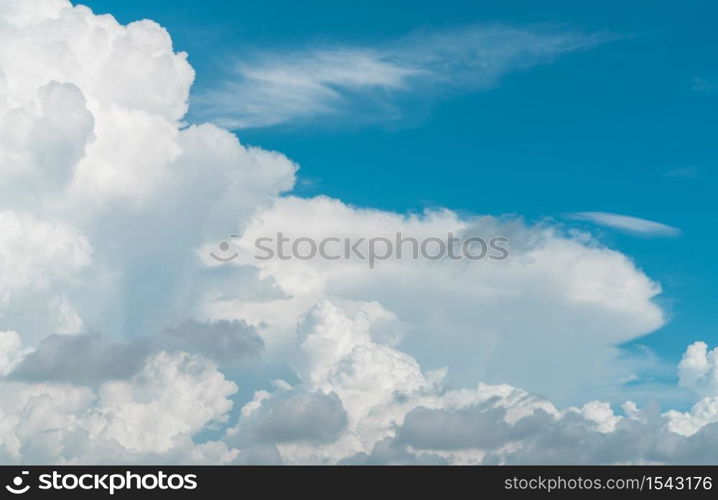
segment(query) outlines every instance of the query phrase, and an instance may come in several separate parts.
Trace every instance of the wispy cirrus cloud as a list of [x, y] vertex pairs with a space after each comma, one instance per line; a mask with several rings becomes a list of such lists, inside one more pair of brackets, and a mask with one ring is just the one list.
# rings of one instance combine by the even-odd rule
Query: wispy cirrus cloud
[[687, 167], [680, 167], [669, 170], [664, 173], [664, 177], [675, 178], [694, 178], [698, 176], [702, 170], [700, 166], [691, 166]]
[[715, 79], [700, 77], [695, 77], [692, 82], [691, 89], [693, 92], [706, 94], [713, 93], [718, 90], [718, 83]]
[[630, 233], [647, 237], [677, 237], [681, 235], [680, 229], [658, 222], [632, 216], [603, 212], [580, 212], [569, 215], [572, 219], [589, 221], [595, 224], [622, 230]]
[[415, 33], [379, 46], [326, 46], [284, 51], [258, 53], [245, 59], [235, 60], [226, 79], [213, 88], [205, 89], [194, 96], [192, 112], [195, 116], [234, 129], [261, 127], [321, 116], [356, 115], [359, 110], [368, 108], [374, 116], [384, 119], [396, 114], [394, 102], [402, 96], [416, 94], [434, 94], [451, 90], [480, 90], [496, 85], [502, 75], [551, 61], [559, 55], [594, 46], [612, 38], [604, 34], [588, 35], [570, 31], [528, 30], [503, 26], [471, 26], [448, 31]]

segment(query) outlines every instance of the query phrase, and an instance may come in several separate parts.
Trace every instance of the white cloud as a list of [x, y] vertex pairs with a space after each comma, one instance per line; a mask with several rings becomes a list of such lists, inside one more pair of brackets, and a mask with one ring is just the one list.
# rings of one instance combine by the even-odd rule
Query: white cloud
[[9, 301], [12, 293], [46, 290], [51, 287], [54, 281], [68, 280], [82, 270], [90, 265], [92, 258], [92, 248], [88, 241], [75, 229], [63, 224], [40, 220], [35, 217], [6, 210], [0, 212], [0, 279], [3, 283], [4, 293], [3, 301]]
[[339, 438], [347, 426], [347, 417], [341, 401], [334, 393], [326, 394], [315, 392], [292, 391], [288, 388], [272, 395], [264, 391], [258, 391], [252, 401], [243, 408], [242, 418], [237, 428], [228, 429], [226, 441], [244, 449], [258, 443], [284, 443], [297, 441], [310, 442], [332, 442]]
[[582, 220], [586, 220], [599, 225], [619, 229], [631, 233], [643, 236], [656, 237], [676, 237], [681, 235], [680, 229], [658, 222], [653, 221], [631, 216], [602, 212], [580, 212], [571, 215], [572, 219]]
[[[36, 341], [51, 333], [90, 328], [115, 335], [160, 330], [185, 318], [194, 289], [180, 284], [200, 280], [203, 269], [193, 252], [202, 241], [239, 230], [247, 216], [293, 185], [296, 166], [280, 154], [242, 146], [234, 135], [208, 124], [181, 128], [194, 73], [183, 53], [174, 53], [169, 35], [153, 21], [143, 21], [122, 26], [110, 16], [95, 16], [88, 8], [60, 0], [26, 3], [4, 0], [0, 4], [0, 87], [0, 124], [4, 124], [0, 136], [0, 190], [5, 208], [1, 215], [0, 272], [6, 286], [0, 293], [5, 305], [13, 294], [13, 308], [4, 312], [8, 328]], [[36, 296], [21, 303], [22, 294], [40, 288], [46, 289], [47, 314], [39, 314]], [[78, 287], [68, 286], [68, 280], [79, 281], [80, 272], [93, 277]]]
[[679, 381], [680, 385], [693, 389], [699, 394], [705, 396], [718, 396], [718, 347], [709, 351], [707, 343], [699, 341], [689, 345], [682, 358], [678, 368]]
[[71, 329], [71, 323], [80, 319], [72, 316], [72, 305], [65, 296], [82, 286], [94, 260], [93, 249], [88, 239], [75, 228], [63, 222], [48, 220], [24, 213], [8, 210], [1, 210], [0, 216], [0, 317], [4, 323], [3, 328], [8, 328], [28, 334], [38, 340], [49, 332]]
[[23, 348], [21, 339], [17, 333], [12, 331], [0, 331], [0, 375], [5, 376], [14, 370], [18, 364], [20, 364], [29, 350]]
[[689, 412], [682, 412], [674, 410], [669, 410], [666, 414], [669, 429], [674, 433], [688, 437], [695, 435], [706, 425], [718, 422], [718, 397], [705, 397], [692, 406]]
[[[146, 360], [141, 370], [128, 381], [108, 382], [100, 386], [97, 392], [81, 386], [55, 383], [32, 383], [1, 381], [0, 386], [3, 396], [0, 406], [0, 455], [6, 463], [64, 462], [69, 463], [103, 461], [141, 460], [142, 456], [179, 453], [187, 446], [187, 440], [210, 424], [223, 422], [232, 406], [230, 398], [237, 390], [237, 386], [222, 375], [213, 364], [202, 358], [184, 353], [172, 354], [161, 352]], [[0, 359], [7, 360], [12, 355], [18, 356], [18, 345], [3, 341]]]
[[651, 407], [640, 409], [632, 402], [626, 402], [618, 415], [607, 402], [592, 401], [582, 406], [559, 410], [547, 400], [510, 386], [480, 384], [474, 388], [450, 389], [444, 371], [425, 373], [411, 356], [371, 340], [372, 312], [324, 301], [310, 312], [301, 328], [303, 333], [296, 365], [301, 384], [291, 389], [280, 383], [275, 392], [258, 391], [242, 411], [238, 424], [228, 432], [229, 441], [237, 443], [237, 437], [261, 427], [262, 417], [274, 422], [279, 416], [264, 409], [304, 390], [308, 394], [327, 391], [338, 396], [348, 417], [347, 428], [331, 443], [312, 440], [313, 427], [287, 441], [281, 432], [260, 432], [265, 452], [244, 457], [243, 463], [275, 463], [278, 457], [288, 463], [402, 464], [415, 463], [491, 464], [498, 463], [540, 464], [685, 463], [710, 463], [714, 458], [713, 447], [718, 437], [718, 405], [713, 397], [700, 400], [688, 414], [671, 410], [663, 414]]
[[[565, 234], [548, 224], [528, 225], [515, 218], [463, 217], [447, 209], [414, 216], [351, 207], [330, 198], [301, 199], [281, 195], [292, 188], [297, 166], [281, 154], [242, 145], [234, 135], [214, 125], [182, 125], [194, 72], [164, 29], [149, 20], [125, 25], [63, 0], [0, 1], [0, 194], [5, 208], [0, 214], [0, 457], [4, 463], [135, 463], [540, 462], [703, 461], [716, 441], [711, 355], [693, 345], [680, 369], [682, 382], [708, 395], [688, 412], [658, 412], [628, 404], [620, 416], [604, 401], [584, 403], [594, 384], [616, 385], [641, 368], [641, 359], [619, 356], [618, 346], [662, 326], [664, 315], [653, 300], [661, 289], [625, 255], [604, 247], [586, 233]], [[576, 34], [542, 34], [500, 27], [418, 35], [376, 49], [351, 48], [308, 51], [241, 68], [248, 81], [240, 90], [260, 107], [239, 112], [242, 119], [265, 124], [342, 108], [349, 94], [414, 89], [424, 84], [479, 88], [493, 84], [504, 74], [601, 41]], [[365, 262], [273, 261], [258, 263], [247, 256], [255, 236], [278, 231], [311, 237], [384, 235], [505, 234], [511, 238], [511, 258], [501, 263], [385, 261], [368, 273]], [[243, 396], [255, 393], [234, 422], [228, 420], [239, 385], [223, 374], [213, 360], [229, 364], [246, 353], [259, 356], [266, 345], [262, 366], [249, 373]], [[206, 256], [213, 240], [237, 231], [242, 256], [234, 265], [220, 266]], [[559, 400], [582, 401], [563, 410], [532, 392], [539, 390]], [[302, 92], [308, 106], [281, 98], [294, 89]], [[223, 439], [203, 440], [207, 429], [223, 431]], [[447, 423], [461, 423], [463, 432], [446, 432]], [[277, 98], [278, 107], [266, 109], [268, 96]], [[258, 379], [269, 380], [277, 379], [271, 392]]]
[[214, 365], [201, 358], [184, 353], [172, 354], [162, 352], [149, 359], [141, 371], [130, 382], [109, 382], [100, 388], [98, 406], [93, 414], [88, 416], [91, 438], [116, 439], [123, 447], [140, 452], [163, 453], [172, 448], [177, 436], [192, 436], [212, 422], [222, 423], [226, 418], [226, 413], [232, 408], [232, 402], [228, 398], [237, 391], [237, 386], [216, 369]]
[[[321, 299], [375, 303], [376, 314], [382, 316], [381, 337], [389, 330], [404, 337], [401, 348], [432, 369], [448, 365], [456, 382], [471, 385], [478, 379], [507, 382], [568, 402], [584, 397], [585, 391], [602, 384], [613, 384], [640, 369], [640, 359], [622, 356], [617, 346], [650, 332], [664, 324], [663, 312], [652, 300], [660, 291], [660, 286], [641, 273], [627, 257], [600, 245], [586, 234], [564, 234], [549, 225], [527, 226], [518, 219], [485, 217], [463, 218], [447, 209], [409, 217], [394, 213], [353, 208], [338, 201], [322, 197], [310, 199], [283, 197], [270, 209], [258, 213], [241, 239], [235, 242], [238, 263], [260, 267], [262, 278], [270, 279], [286, 293], [274, 300], [258, 302], [232, 298], [230, 294], [206, 303], [204, 313], [211, 318], [227, 317], [243, 319], [259, 328], [270, 356], [284, 357], [293, 349], [297, 319]], [[309, 237], [318, 242], [327, 237], [351, 238], [385, 237], [393, 241], [396, 233], [422, 240], [431, 237], [446, 238], [449, 231], [458, 236], [509, 236], [511, 256], [505, 261], [474, 261], [391, 259], [378, 262], [371, 271], [361, 259], [329, 261], [319, 258], [308, 260], [256, 259], [255, 241], [262, 236], [275, 238], [279, 231], [287, 238]], [[565, 378], [566, 369], [574, 374]]]
[[187, 95], [195, 74], [186, 60], [186, 54], [173, 52], [171, 39], [166, 30], [153, 21], [145, 20], [122, 26], [111, 15], [96, 16], [84, 5], [73, 6], [64, 0], [38, 0], [32, 7], [13, 0], [3, 0], [1, 8], [0, 53], [5, 85], [11, 94], [5, 97], [11, 105], [20, 105], [35, 99], [36, 90], [50, 82], [71, 82], [80, 88], [93, 108], [115, 106], [131, 110], [140, 110], [174, 121], [181, 119], [187, 110]]
[[398, 94], [441, 92], [445, 89], [481, 89], [494, 85], [504, 74], [547, 62], [560, 55], [593, 46], [606, 40], [604, 35], [584, 35], [579, 33], [523, 30], [504, 26], [471, 26], [442, 32], [421, 32], [378, 46], [330, 46], [261, 54], [231, 62], [230, 75], [219, 87], [204, 91], [193, 97], [193, 114], [232, 129], [260, 127], [320, 116], [329, 117], [350, 113], [354, 122], [363, 115], [360, 109], [369, 108], [374, 117], [396, 114], [393, 101]]

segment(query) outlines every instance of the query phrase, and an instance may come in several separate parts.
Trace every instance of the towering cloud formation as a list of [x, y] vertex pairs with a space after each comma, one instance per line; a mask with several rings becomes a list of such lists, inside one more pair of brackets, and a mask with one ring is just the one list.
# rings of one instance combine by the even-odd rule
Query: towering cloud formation
[[[335, 463], [398, 462], [701, 461], [717, 420], [707, 348], [692, 346], [681, 366], [681, 380], [706, 396], [689, 413], [641, 411], [629, 402], [618, 416], [606, 402], [584, 402], [593, 385], [616, 386], [639, 371], [646, 360], [620, 354], [617, 346], [662, 326], [663, 314], [652, 300], [661, 290], [624, 255], [601, 246], [593, 237], [545, 224], [530, 226], [515, 218], [463, 217], [447, 210], [412, 216], [354, 208], [328, 198], [303, 199], [282, 195], [293, 188], [296, 165], [281, 154], [242, 145], [233, 134], [212, 124], [183, 124], [193, 72], [183, 53], [174, 53], [168, 32], [149, 20], [124, 25], [63, 0], [0, 0], [0, 395], [0, 457], [5, 463], [170, 462], [225, 463], [272, 462]], [[386, 261], [369, 273], [363, 261], [257, 261], [251, 257], [255, 237], [279, 231], [309, 237], [387, 235], [425, 236], [505, 234], [511, 238], [511, 258], [505, 262]], [[237, 259], [223, 266], [207, 256], [216, 242], [229, 232], [238, 232]], [[551, 395], [556, 401], [583, 404], [561, 411], [548, 401], [508, 385], [486, 385], [478, 381], [515, 384]], [[220, 429], [221, 440], [202, 440], [207, 428]], [[240, 376], [268, 382], [245, 387]], [[229, 417], [234, 405], [242, 406], [235, 420]], [[568, 435], [585, 440], [579, 448]]]
[[[168, 33], [152, 21], [142, 21], [121, 27], [111, 16], [96, 16], [83, 6], [74, 7], [63, 1], [45, 0], [38, 2], [3, 1], [0, 13], [0, 159], [0, 187], [5, 212], [0, 215], [5, 303], [22, 301], [11, 290], [42, 288], [50, 304], [63, 304], [65, 316], [75, 309], [88, 327], [116, 334], [145, 334], [181, 318], [199, 271], [193, 251], [206, 238], [240, 230], [243, 219], [292, 185], [295, 166], [281, 155], [241, 145], [234, 135], [210, 125], [183, 127], [182, 122], [194, 73], [183, 53], [174, 53]], [[10, 326], [33, 338], [62, 330], [60, 305], [49, 311], [33, 302], [24, 319], [14, 305]]]

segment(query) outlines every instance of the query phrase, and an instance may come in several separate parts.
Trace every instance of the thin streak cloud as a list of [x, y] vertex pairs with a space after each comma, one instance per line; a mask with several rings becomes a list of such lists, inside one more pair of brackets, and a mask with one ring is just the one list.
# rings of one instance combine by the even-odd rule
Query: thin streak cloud
[[677, 237], [681, 235], [680, 229], [658, 222], [631, 216], [604, 212], [579, 212], [571, 215], [572, 219], [589, 221], [595, 224], [625, 231], [634, 234], [649, 237]]
[[226, 78], [214, 87], [202, 90], [193, 96], [191, 112], [195, 118], [210, 121], [232, 129], [264, 127], [319, 117], [351, 116], [354, 121], [359, 110], [369, 110], [374, 119], [387, 119], [402, 115], [396, 108], [396, 101], [406, 95], [435, 95], [450, 90], [476, 91], [495, 86], [503, 75], [549, 62], [561, 55], [594, 46], [613, 38], [604, 34], [587, 35], [568, 31], [534, 31], [502, 26], [471, 26], [449, 31], [416, 33], [379, 46], [347, 46], [317, 47], [285, 51], [259, 53], [231, 64]]

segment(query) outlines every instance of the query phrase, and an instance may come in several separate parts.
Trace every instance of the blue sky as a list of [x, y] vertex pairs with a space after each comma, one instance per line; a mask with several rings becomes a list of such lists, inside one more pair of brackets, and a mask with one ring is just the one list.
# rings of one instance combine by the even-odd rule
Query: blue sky
[[323, 193], [357, 205], [406, 212], [419, 211], [428, 206], [444, 206], [473, 213], [519, 214], [532, 221], [548, 217], [561, 221], [566, 214], [584, 211], [614, 212], [657, 221], [681, 229], [679, 238], [647, 238], [599, 228], [602, 241], [634, 258], [638, 266], [665, 288], [659, 301], [671, 319], [664, 328], [634, 343], [652, 347], [667, 363], [676, 364], [687, 343], [697, 339], [718, 342], [716, 298], [718, 290], [716, 199], [718, 67], [715, 63], [718, 11], [707, 2], [684, 2], [679, 10], [669, 2], [605, 2], [589, 4], [577, 2], [509, 2], [286, 2], [156, 1], [152, 2], [91, 0], [86, 3], [97, 13], [109, 11], [122, 23], [144, 18], [154, 19], [171, 31], [176, 50], [186, 50], [197, 73], [195, 95], [227, 78], [227, 63], [257, 52], [284, 53], [321, 46], [379, 46], [417, 32], [458, 29], [468, 25], [508, 25], [526, 29], [563, 30], [605, 35], [607, 39], [595, 46], [557, 57], [554, 61], [503, 75], [491, 88], [422, 91], [395, 99], [392, 114], [364, 122], [346, 118], [311, 117], [267, 127], [245, 128], [240, 135], [243, 142], [283, 152], [302, 166], [296, 194], [307, 196]]

